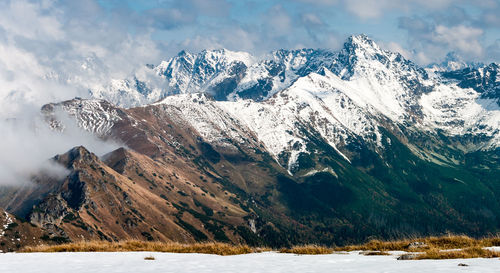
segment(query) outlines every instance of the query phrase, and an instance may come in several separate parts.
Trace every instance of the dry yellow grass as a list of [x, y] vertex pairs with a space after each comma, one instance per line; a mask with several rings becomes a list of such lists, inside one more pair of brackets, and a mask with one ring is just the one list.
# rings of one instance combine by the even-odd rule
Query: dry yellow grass
[[[500, 253], [483, 249], [485, 247], [500, 246], [500, 237], [495, 237], [479, 239], [475, 239], [465, 236], [443, 236], [441, 237], [433, 237], [409, 239], [396, 241], [385, 241], [373, 240], [361, 245], [355, 245], [333, 248], [315, 245], [304, 245], [280, 249], [279, 253], [289, 253], [305, 255], [312, 255], [331, 254], [335, 251], [354, 251], [356, 250], [365, 251], [364, 255], [388, 255], [387, 251], [425, 252], [417, 256], [416, 259], [444, 259], [465, 258], [486, 257], [484, 258], [500, 257]], [[246, 245], [234, 245], [222, 243], [204, 243], [184, 244], [172, 242], [149, 242], [133, 240], [114, 242], [100, 241], [82, 241], [57, 245], [49, 245], [29, 246], [24, 248], [19, 252], [116, 252], [141, 251], [183, 253], [197, 253], [223, 255], [235, 255], [268, 251], [272, 250], [268, 248], [253, 248]], [[421, 242], [425, 244], [425, 247], [409, 248], [411, 242]]]
[[[481, 247], [500, 246], [500, 237], [495, 237], [479, 239], [474, 239], [467, 236], [455, 235], [449, 235], [451, 236], [432, 237], [408, 239], [393, 241], [387, 241], [373, 240], [361, 245], [352, 245], [334, 248], [337, 251], [352, 251], [356, 250], [369, 251], [412, 251], [419, 252], [429, 250], [437, 249], [439, 250], [464, 248]], [[409, 248], [409, 245], [413, 242], [420, 242], [425, 243], [426, 247]]]
[[321, 246], [313, 245], [304, 245], [302, 246], [297, 246], [290, 248], [283, 248], [278, 251], [281, 253], [289, 253], [305, 255], [313, 255], [332, 254], [334, 249]]
[[129, 241], [114, 242], [100, 241], [84, 241], [55, 245], [49, 245], [29, 246], [24, 248], [19, 252], [116, 252], [139, 251], [165, 252], [180, 253], [197, 253], [223, 255], [234, 255], [258, 252], [258, 249], [253, 249], [245, 245], [233, 245], [222, 243], [206, 243], [184, 244], [177, 243], [149, 242], [131, 240]]
[[478, 258], [493, 258], [500, 257], [500, 253], [482, 248], [483, 247], [471, 247], [458, 250], [451, 250], [447, 251], [436, 249], [431, 249], [422, 254], [418, 255], [415, 259], [455, 259]]
[[408, 240], [392, 241], [369, 240], [371, 241], [361, 245], [352, 245], [340, 247], [335, 248], [335, 251], [353, 251], [357, 250], [366, 251], [386, 251], [403, 250], [407, 250], [407, 246], [412, 242]]

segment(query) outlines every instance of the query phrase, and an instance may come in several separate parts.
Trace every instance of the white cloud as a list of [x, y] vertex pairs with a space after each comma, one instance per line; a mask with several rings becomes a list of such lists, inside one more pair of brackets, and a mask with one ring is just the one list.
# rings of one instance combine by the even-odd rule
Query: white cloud
[[[420, 53], [415, 55], [418, 62], [422, 64], [439, 61], [449, 52], [454, 51], [463, 57], [464, 60], [476, 61], [491, 60], [492, 56], [487, 56], [483, 43], [485, 35], [485, 30], [478, 26], [459, 20], [453, 20], [453, 18], [444, 18], [438, 13], [433, 16], [423, 17], [403, 17], [399, 18], [399, 28], [406, 30], [408, 35], [408, 41], [411, 50]], [[469, 16], [463, 16], [468, 19]]]
[[51, 39], [64, 39], [64, 32], [61, 31], [61, 23], [56, 18], [42, 14], [41, 11], [44, 10], [48, 3], [42, 4], [37, 4], [36, 2], [18, 1], [3, 1], [0, 5], [0, 9], [3, 10], [2, 15], [0, 18], [0, 24], [10, 35], [15, 36], [17, 35], [32, 39], [44, 40]]
[[[14, 1], [3, 1], [0, 5], [0, 31], [0, 65], [0, 117], [16, 115], [17, 107], [12, 99], [19, 99], [18, 104], [31, 105], [38, 108], [44, 103], [71, 98], [77, 95], [85, 96], [89, 88], [113, 78], [122, 78], [129, 75], [149, 61], [158, 61], [160, 54], [157, 45], [150, 37], [151, 31], [147, 28], [141, 29], [140, 34], [131, 35], [127, 26], [121, 21], [126, 20], [123, 16], [105, 18], [102, 11], [94, 1], [88, 0], [62, 5], [55, 1], [39, 1], [18, 0]], [[89, 62], [94, 63], [93, 69], [89, 69]], [[81, 68], [85, 63], [86, 69]]]
[[500, 39], [498, 39], [486, 48], [486, 55], [493, 59], [494, 60], [500, 60]]
[[158, 60], [160, 55], [155, 42], [151, 40], [147, 27], [141, 30], [142, 35], [131, 36], [128, 27], [120, 22], [125, 17], [117, 16], [103, 17], [100, 8], [91, 0], [76, 1], [63, 5], [57, 1], [39, 1], [18, 0], [14, 1], [1, 1], [0, 6], [0, 170], [0, 184], [14, 184], [28, 181], [30, 175], [40, 170], [55, 170], [45, 162], [57, 153], [63, 153], [74, 146], [83, 145], [96, 152], [108, 151], [117, 145], [111, 145], [102, 142], [76, 128], [68, 129], [63, 135], [50, 131], [45, 123], [38, 116], [42, 104], [86, 95], [90, 87], [109, 81], [113, 77], [122, 78], [140, 68], [149, 60]]
[[340, 2], [337, 0], [295, 0], [295, 1], [309, 4], [320, 5], [328, 5], [326, 6], [338, 4]]
[[63, 153], [76, 146], [83, 145], [92, 151], [99, 155], [109, 152], [120, 146], [112, 142], [104, 142], [85, 132], [78, 128], [75, 123], [66, 122], [66, 128], [64, 132], [60, 133], [50, 130], [39, 114], [40, 113], [26, 113], [22, 116], [13, 120], [0, 120], [0, 152], [0, 186], [19, 186], [30, 182], [31, 176], [41, 172], [55, 176], [65, 175], [66, 172], [63, 167], [55, 165], [48, 160], [55, 155]]
[[437, 43], [441, 43], [451, 49], [459, 50], [461, 52], [465, 54], [472, 54], [475, 56], [481, 56], [483, 53], [483, 48], [479, 41], [479, 39], [484, 33], [482, 29], [460, 25], [451, 27], [447, 27], [442, 25], [437, 25], [435, 31], [432, 35], [431, 40]]
[[362, 19], [369, 19], [380, 18], [387, 12], [393, 11], [408, 12], [418, 8], [422, 8], [429, 11], [436, 10], [442, 10], [447, 8], [453, 4], [456, 4], [467, 0], [436, 0], [432, 1], [412, 0], [294, 0], [297, 2], [308, 3], [306, 4], [325, 6], [332, 6], [337, 5]]
[[359, 17], [365, 19], [376, 18], [381, 16], [385, 10], [391, 6], [391, 1], [385, 0], [380, 0], [376, 1], [372, 0], [352, 0], [350, 1], [345, 1], [345, 5], [347, 10]]
[[289, 34], [293, 30], [292, 24], [292, 20], [291, 18], [281, 5], [276, 5], [269, 10], [266, 14], [264, 18], [266, 25], [273, 34], [277, 36], [281, 36]]
[[379, 42], [379, 44], [383, 49], [388, 50], [393, 52], [397, 52], [407, 59], [413, 59], [413, 54], [398, 43], [394, 42], [385, 43], [383, 42]]
[[303, 15], [302, 13], [301, 19], [302, 23], [303, 23], [307, 26], [321, 26], [325, 25], [325, 24], [322, 19], [315, 14], [313, 13], [304, 13]]

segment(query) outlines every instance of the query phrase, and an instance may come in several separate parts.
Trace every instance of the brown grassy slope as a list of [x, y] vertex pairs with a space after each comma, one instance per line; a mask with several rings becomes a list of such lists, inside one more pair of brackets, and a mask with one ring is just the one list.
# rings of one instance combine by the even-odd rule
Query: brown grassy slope
[[[84, 238], [88, 240], [136, 240], [175, 241], [190, 243], [208, 240], [237, 243], [262, 244], [261, 240], [249, 229], [249, 219], [255, 218], [252, 208], [254, 201], [253, 196], [266, 195], [266, 202], [276, 202], [278, 195], [268, 196], [269, 188], [280, 171], [285, 172], [265, 151], [255, 136], [244, 126], [229, 116], [223, 115], [226, 123], [244, 137], [245, 141], [229, 141], [230, 137], [224, 137], [225, 130], [221, 130], [221, 141], [206, 143], [202, 135], [183, 118], [181, 108], [162, 104], [128, 109], [119, 109], [105, 102], [99, 102], [103, 109], [116, 112], [120, 119], [101, 137], [105, 139], [113, 139], [128, 146], [130, 150], [120, 149], [103, 158], [100, 162], [82, 162], [77, 167], [83, 183], [66, 183], [73, 185], [84, 185], [86, 197], [83, 206], [64, 209], [72, 213], [67, 217], [52, 221], [74, 240]], [[50, 116], [51, 111], [61, 106], [78, 109], [82, 101], [73, 100], [44, 106], [45, 111]], [[274, 218], [283, 217], [286, 224], [291, 222], [284, 214], [285, 209], [281, 206], [265, 211]], [[59, 200], [53, 200], [51, 208], [64, 207]], [[267, 224], [267, 220], [256, 224], [258, 230]], [[62, 191], [63, 196], [73, 196]], [[40, 213], [40, 220], [47, 214]], [[41, 226], [47, 223], [36, 223]]]
[[0, 236], [0, 251], [5, 252], [10, 251], [14, 251], [18, 249], [27, 245], [31, 245], [43, 243], [40, 237], [44, 234], [42, 230], [18, 219], [14, 215], [4, 212], [6, 211], [0, 208], [0, 234], [4, 234]]
[[[146, 156], [120, 148], [106, 156], [106, 163], [82, 147], [76, 147], [66, 154], [57, 157], [58, 161], [73, 172], [60, 184], [61, 191], [49, 196], [37, 206], [31, 216], [32, 221], [40, 227], [50, 227], [54, 225], [64, 230], [71, 240], [78, 240], [82, 238], [89, 240], [129, 240], [176, 241], [190, 243], [207, 240], [239, 243], [242, 239], [229, 228], [247, 225], [243, 218], [247, 213], [233, 201], [234, 194], [226, 192], [209, 177], [202, 177], [193, 172], [169, 165], [163, 164]], [[213, 230], [221, 231], [218, 238], [214, 235]], [[61, 198], [67, 195], [71, 198]]]

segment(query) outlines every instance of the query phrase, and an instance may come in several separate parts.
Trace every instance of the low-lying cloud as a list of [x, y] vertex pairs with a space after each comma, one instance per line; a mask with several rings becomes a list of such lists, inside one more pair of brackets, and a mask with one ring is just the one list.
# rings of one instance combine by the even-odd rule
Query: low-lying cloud
[[68, 124], [63, 132], [52, 131], [40, 115], [40, 107], [46, 103], [70, 99], [76, 96], [88, 97], [88, 90], [99, 86], [113, 78], [124, 78], [134, 73], [135, 69], [140, 68], [147, 62], [159, 58], [157, 46], [148, 35], [147, 30], [135, 36], [129, 34], [126, 26], [120, 24], [121, 16], [111, 17], [94, 1], [87, 0], [66, 2], [52, 1], [7, 0], [0, 3], [0, 185], [19, 185], [29, 182], [32, 175], [41, 172], [50, 173], [54, 175], [65, 175], [65, 169], [50, 163], [49, 159], [57, 154], [63, 153], [75, 146], [83, 145], [93, 152], [101, 154], [116, 148], [116, 144], [101, 141], [89, 133], [84, 132], [74, 124]]
[[0, 186], [20, 186], [30, 182], [31, 177], [40, 173], [48, 174], [57, 177], [64, 176], [68, 173], [63, 167], [56, 164], [49, 159], [56, 155], [64, 153], [74, 147], [82, 145], [98, 155], [102, 155], [121, 146], [115, 142], [103, 141], [79, 128], [73, 119], [60, 117], [61, 120], [65, 120], [63, 131], [56, 130], [52, 130], [41, 114], [35, 113], [27, 114], [15, 119], [0, 120], [0, 162]]

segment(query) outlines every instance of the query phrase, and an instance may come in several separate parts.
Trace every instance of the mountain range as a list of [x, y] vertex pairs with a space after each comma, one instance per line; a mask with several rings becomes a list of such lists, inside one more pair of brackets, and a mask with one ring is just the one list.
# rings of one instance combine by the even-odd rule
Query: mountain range
[[176, 56], [157, 65], [146, 65], [151, 77], [134, 76], [127, 79], [115, 79], [89, 91], [90, 99], [76, 99], [44, 105], [41, 111], [51, 129], [64, 131], [70, 121], [102, 139], [115, 141], [123, 147], [99, 157], [81, 145], [50, 160], [67, 168], [70, 173], [63, 179], [41, 174], [33, 177], [34, 183], [21, 188], [3, 189], [0, 195], [0, 207], [26, 221], [47, 241], [55, 242], [93, 238], [112, 240], [136, 238], [148, 240], [172, 240], [186, 242], [211, 240], [279, 247], [305, 243], [334, 244], [356, 243], [373, 237], [389, 239], [402, 237], [462, 233], [474, 236], [497, 233], [500, 228], [500, 85], [498, 64], [464, 63], [450, 54], [445, 62], [421, 67], [397, 53], [384, 50], [364, 34], [348, 37], [342, 49], [337, 51], [322, 49], [278, 50], [262, 57], [226, 50], [205, 50], [196, 54], [183, 51]]

